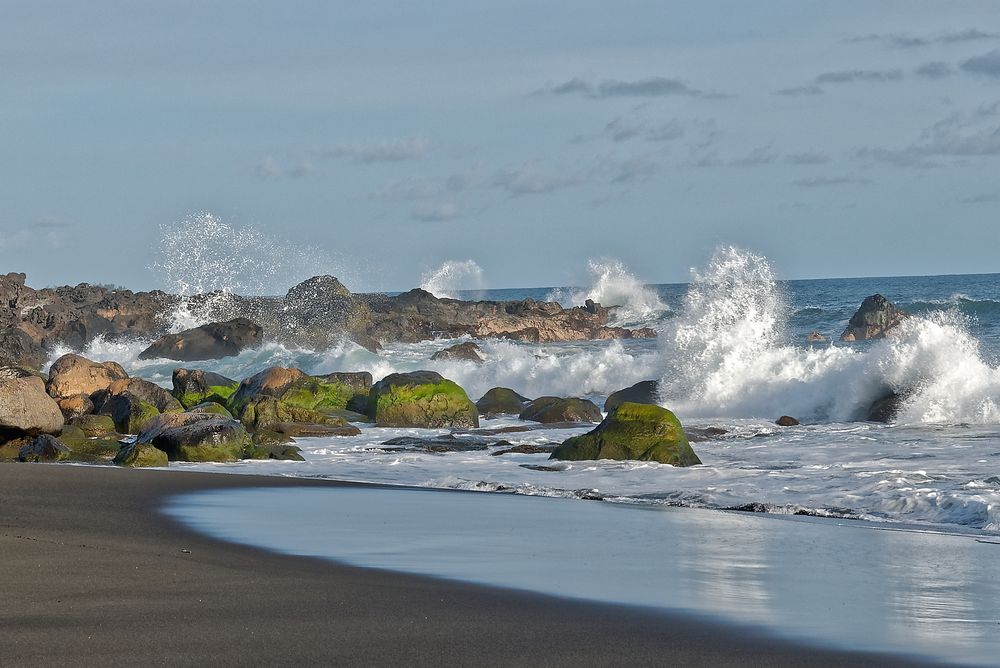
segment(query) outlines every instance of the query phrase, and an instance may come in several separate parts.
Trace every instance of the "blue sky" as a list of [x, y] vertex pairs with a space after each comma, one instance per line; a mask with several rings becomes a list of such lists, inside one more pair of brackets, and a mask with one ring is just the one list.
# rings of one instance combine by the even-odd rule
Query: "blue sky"
[[277, 285], [319, 271], [340, 275], [353, 290], [406, 289], [444, 260], [476, 260], [488, 287], [577, 284], [584, 282], [588, 257], [617, 257], [650, 283], [681, 281], [721, 243], [739, 244], [769, 256], [783, 278], [1000, 271], [1000, 5], [994, 2], [719, 2], [437, 2], [431, 3], [229, 2], [0, 2], [0, 271], [27, 271], [30, 285], [112, 281], [140, 289], [165, 286], [156, 264], [163, 234], [204, 211], [238, 228], [252, 226], [290, 252], [270, 274]]

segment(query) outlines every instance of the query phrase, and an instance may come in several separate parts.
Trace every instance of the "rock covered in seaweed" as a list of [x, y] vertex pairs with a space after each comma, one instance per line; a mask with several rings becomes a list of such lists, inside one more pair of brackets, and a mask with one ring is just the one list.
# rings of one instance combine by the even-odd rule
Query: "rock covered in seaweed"
[[679, 421], [672, 412], [659, 406], [626, 402], [616, 408], [593, 430], [585, 434], [569, 438], [553, 452], [550, 458], [562, 460], [591, 460], [606, 459], [651, 461], [678, 466], [689, 466], [702, 463], [691, 447]]
[[237, 421], [206, 413], [174, 413], [160, 415], [146, 423], [136, 440], [136, 444], [151, 444], [166, 453], [168, 459], [174, 461], [205, 462], [231, 462], [241, 460], [251, 448], [251, 439], [245, 428]]
[[416, 372], [391, 374], [373, 385], [369, 395], [368, 414], [378, 426], [435, 428], [452, 427], [479, 427], [479, 412], [460, 386], [432, 371], [414, 371]]
[[174, 334], [169, 334], [160, 338], [139, 354], [139, 359], [153, 359], [162, 358], [180, 361], [209, 360], [235, 356], [244, 350], [258, 346], [263, 341], [263, 327], [242, 316], [225, 322], [214, 322]]
[[187, 409], [206, 402], [213, 402], [224, 405], [239, 386], [239, 381], [234, 380], [213, 372], [196, 369], [176, 368], [172, 374], [173, 396]]
[[841, 336], [841, 340], [849, 342], [883, 338], [902, 323], [905, 319], [910, 317], [909, 313], [898, 308], [880, 294], [875, 294], [864, 299], [860, 307], [851, 318], [846, 329]]

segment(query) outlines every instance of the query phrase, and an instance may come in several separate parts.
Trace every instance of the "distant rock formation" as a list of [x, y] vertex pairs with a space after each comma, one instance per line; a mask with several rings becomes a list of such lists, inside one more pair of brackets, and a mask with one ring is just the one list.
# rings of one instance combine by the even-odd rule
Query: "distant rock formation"
[[841, 336], [841, 341], [858, 341], [883, 338], [904, 321], [910, 314], [898, 308], [881, 295], [877, 294], [865, 298], [861, 305], [850, 320], [847, 327]]

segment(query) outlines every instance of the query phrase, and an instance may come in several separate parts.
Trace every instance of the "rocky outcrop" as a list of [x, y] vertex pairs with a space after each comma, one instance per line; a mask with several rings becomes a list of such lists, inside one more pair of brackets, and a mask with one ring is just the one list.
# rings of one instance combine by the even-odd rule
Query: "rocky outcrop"
[[46, 388], [50, 396], [59, 399], [68, 398], [80, 395], [91, 395], [101, 390], [106, 390], [114, 381], [127, 379], [128, 375], [122, 367], [115, 362], [94, 362], [76, 354], [67, 354], [56, 360], [49, 369], [49, 378]]
[[846, 329], [841, 336], [841, 340], [849, 342], [883, 338], [902, 323], [910, 314], [898, 308], [881, 295], [877, 294], [865, 298], [859, 308], [851, 318]]
[[213, 402], [224, 405], [239, 386], [239, 382], [216, 373], [195, 369], [178, 368], [173, 371], [172, 376], [173, 395], [186, 409], [207, 402]]
[[672, 412], [659, 406], [626, 402], [617, 407], [591, 432], [568, 439], [553, 452], [550, 458], [573, 461], [606, 459], [651, 461], [678, 466], [689, 466], [702, 463], [691, 447], [680, 423]]
[[415, 371], [417, 372], [392, 374], [373, 385], [369, 395], [368, 414], [378, 426], [435, 428], [450, 427], [479, 427], [479, 412], [460, 386], [432, 371]]
[[527, 404], [519, 415], [519, 419], [544, 423], [579, 422], [601, 422], [602, 414], [599, 408], [591, 401], [580, 398], [564, 398], [545, 396], [536, 399]]
[[485, 361], [481, 355], [482, 350], [475, 342], [465, 342], [442, 349], [436, 352], [431, 356], [431, 360], [451, 360], [470, 361], [481, 365]]
[[508, 388], [496, 387], [489, 390], [476, 402], [476, 406], [480, 413], [484, 415], [519, 415], [529, 401], [531, 400]]
[[180, 361], [190, 361], [209, 360], [235, 356], [244, 350], [258, 346], [263, 340], [263, 328], [246, 318], [240, 317], [226, 322], [215, 322], [174, 334], [163, 336], [139, 354], [139, 359], [153, 359], [162, 358]]
[[38, 377], [29, 377], [0, 380], [0, 442], [26, 436], [33, 436], [43, 434], [59, 435], [64, 423], [64, 418], [57, 402], [46, 393], [44, 382]]
[[609, 412], [626, 402], [645, 404], [658, 404], [659, 400], [659, 396], [658, 381], [652, 380], [641, 381], [627, 388], [612, 393], [605, 402], [604, 407], [605, 412]]

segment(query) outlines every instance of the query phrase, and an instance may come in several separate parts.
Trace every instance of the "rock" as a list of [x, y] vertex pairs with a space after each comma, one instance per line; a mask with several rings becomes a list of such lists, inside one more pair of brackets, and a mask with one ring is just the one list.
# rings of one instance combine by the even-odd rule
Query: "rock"
[[94, 404], [88, 395], [82, 394], [73, 397], [63, 398], [56, 401], [64, 417], [67, 422], [72, 420], [94, 412]]
[[295, 380], [280, 394], [280, 399], [289, 405], [321, 411], [347, 409], [348, 404], [355, 405], [352, 401], [361, 395], [359, 384], [352, 379], [347, 382], [343, 382], [339, 380], [326, 380], [332, 376], [337, 378], [331, 374], [331, 376], [323, 377], [306, 376]]
[[470, 361], [481, 365], [485, 361], [481, 355], [482, 350], [475, 342], [465, 342], [437, 351], [431, 356], [431, 360], [455, 360]]
[[877, 422], [888, 423], [893, 422], [907, 399], [908, 399], [911, 393], [890, 391], [872, 403], [869, 409], [866, 419], [871, 422]]
[[246, 318], [241, 317], [224, 322], [215, 322], [174, 334], [163, 336], [139, 354], [139, 359], [155, 359], [162, 358], [181, 361], [209, 360], [235, 356], [246, 349], [255, 347], [262, 342], [263, 328]]
[[271, 425], [273, 431], [293, 438], [308, 437], [353, 436], [359, 435], [361, 431], [356, 426], [347, 424], [324, 424], [289, 422], [279, 422]]
[[304, 372], [296, 368], [270, 367], [242, 381], [235, 392], [231, 395], [227, 403], [227, 408], [235, 415], [241, 415], [244, 407], [253, 400], [260, 396], [267, 396], [280, 399], [296, 380], [308, 378]]
[[64, 424], [64, 418], [57, 402], [45, 392], [45, 383], [39, 378], [32, 376], [0, 381], [0, 442], [14, 439], [23, 436], [34, 436], [42, 434], [59, 434]]
[[41, 434], [20, 448], [17, 457], [18, 461], [25, 462], [58, 461], [68, 459], [72, 450], [54, 436], [47, 434]]
[[177, 368], [172, 375], [173, 395], [184, 407], [189, 409], [205, 402], [213, 402], [224, 405], [239, 386], [239, 382], [216, 373], [195, 369]]
[[476, 402], [476, 406], [481, 415], [499, 415], [506, 414], [519, 415], [530, 400], [510, 389], [501, 387], [496, 387], [489, 390]]
[[446, 434], [427, 438], [406, 436], [389, 439], [381, 444], [389, 447], [385, 450], [404, 449], [410, 449], [436, 453], [481, 451], [497, 445], [510, 445], [506, 441], [492, 442], [479, 438], [459, 438], [452, 434]]
[[254, 443], [252, 446], [247, 458], [257, 460], [305, 461], [304, 457], [301, 454], [301, 449], [294, 445], [280, 444], [260, 444]]
[[814, 330], [807, 335], [807, 342], [824, 342], [828, 339], [822, 334]]
[[0, 364], [0, 380], [8, 380], [31, 377], [36, 375], [35, 373], [23, 367], [12, 364], [2, 363], [4, 364]]
[[704, 428], [685, 428], [685, 434], [690, 442], [703, 442], [717, 439], [729, 433], [726, 429], [715, 427], [706, 427]]
[[134, 443], [122, 447], [113, 460], [116, 465], [135, 468], [146, 467], [168, 467], [168, 458], [166, 453], [150, 443]]
[[564, 398], [546, 396], [534, 400], [527, 404], [519, 415], [519, 419], [545, 423], [572, 422], [600, 422], [602, 418], [601, 410], [591, 401], [580, 398]]
[[783, 415], [776, 420], [775, 424], [783, 427], [796, 426], [800, 424], [800, 421], [791, 416]]
[[222, 405], [213, 401], [207, 401], [192, 407], [186, 412], [197, 413], [204, 413], [217, 415], [229, 419], [234, 419], [234, 416]]
[[14, 365], [22, 365], [35, 369], [41, 368], [46, 362], [48, 357], [42, 345], [28, 334], [22, 325], [0, 329], [0, 360], [4, 360], [5, 364]]
[[291, 405], [280, 399], [265, 395], [261, 395], [252, 399], [249, 403], [245, 404], [239, 416], [242, 423], [248, 430], [255, 431], [266, 429], [276, 431], [275, 426], [282, 423], [324, 424], [322, 425], [341, 426], [346, 425], [346, 421], [341, 418], [332, 417], [311, 409]]
[[551, 454], [556, 449], [557, 445], [545, 446], [540, 446], [532, 444], [521, 444], [519, 445], [491, 453], [492, 456], [497, 456], [509, 454]]
[[609, 412], [623, 403], [627, 402], [645, 404], [659, 404], [659, 398], [658, 381], [652, 380], [641, 381], [627, 388], [612, 393], [605, 402], [604, 407], [605, 412]]
[[94, 438], [90, 437], [78, 425], [67, 425], [58, 439], [72, 450], [66, 459], [73, 461], [107, 461], [116, 456], [120, 448], [117, 433], [111, 437], [105, 436]]
[[287, 291], [285, 301], [289, 303], [294, 303], [298, 305], [318, 302], [322, 303], [333, 297], [350, 297], [352, 293], [336, 278], [329, 275], [311, 277]]
[[153, 406], [161, 413], [174, 412], [183, 412], [184, 408], [168, 391], [152, 382], [139, 378], [129, 378], [113, 382], [106, 390], [95, 392], [91, 397], [95, 406], [95, 412], [102, 414], [110, 414], [110, 410], [105, 409], [106, 403], [112, 398], [124, 394], [130, 394]]
[[553, 452], [550, 458], [562, 460], [591, 460], [604, 459], [654, 461], [675, 466], [689, 466], [702, 463], [690, 446], [680, 423], [672, 412], [659, 406], [626, 402], [617, 407], [593, 430], [585, 434], [568, 439]]
[[205, 413], [175, 413], [162, 415], [148, 422], [137, 438], [136, 443], [148, 443], [165, 452], [170, 461], [209, 462], [231, 462], [241, 460], [251, 449], [251, 439], [245, 428], [237, 421]]
[[74, 419], [73, 424], [81, 429], [84, 434], [88, 437], [94, 437], [111, 436], [117, 434], [116, 427], [113, 419], [108, 415], [99, 415], [87, 414]]
[[847, 327], [841, 336], [841, 341], [857, 341], [883, 338], [904, 321], [910, 314], [897, 308], [882, 295], [878, 294], [865, 298], [860, 307], [850, 320]]
[[46, 388], [49, 394], [55, 399], [68, 398], [82, 394], [91, 395], [98, 391], [107, 389], [116, 380], [128, 379], [128, 375], [120, 365], [114, 362], [94, 362], [76, 354], [67, 354], [56, 360], [49, 369], [49, 378]]
[[479, 412], [461, 387], [433, 371], [414, 371], [416, 372], [391, 374], [372, 386], [369, 396], [368, 415], [374, 419], [377, 426], [436, 428], [449, 427], [479, 427]]
[[104, 403], [102, 409], [103, 413], [112, 416], [117, 431], [124, 434], [137, 434], [143, 429], [148, 421], [160, 415], [156, 407], [129, 393], [125, 392], [108, 398]]

